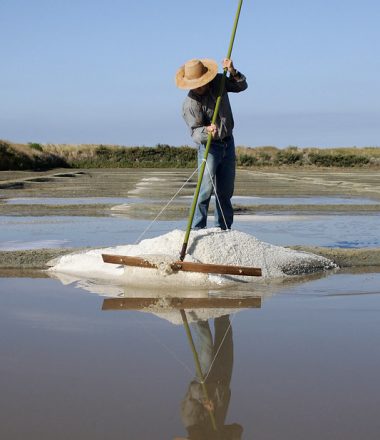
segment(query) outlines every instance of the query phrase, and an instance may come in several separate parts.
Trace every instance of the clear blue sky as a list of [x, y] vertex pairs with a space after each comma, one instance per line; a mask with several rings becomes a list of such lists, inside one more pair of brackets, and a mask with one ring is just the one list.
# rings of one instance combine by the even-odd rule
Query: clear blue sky
[[[0, 0], [0, 48], [2, 65], [0, 71], [0, 138], [18, 142], [65, 143], [102, 143], [128, 145], [154, 145], [161, 142], [176, 145], [193, 144], [180, 114], [185, 92], [175, 88], [174, 79], [176, 68], [192, 57], [209, 57], [220, 61], [226, 53], [237, 4], [236, 0], [194, 0], [187, 2], [168, 0]], [[244, 0], [232, 58], [237, 68], [247, 75], [249, 87], [245, 93], [231, 96], [235, 119], [235, 140], [238, 145], [315, 146], [380, 146], [380, 0], [255, 0]]]

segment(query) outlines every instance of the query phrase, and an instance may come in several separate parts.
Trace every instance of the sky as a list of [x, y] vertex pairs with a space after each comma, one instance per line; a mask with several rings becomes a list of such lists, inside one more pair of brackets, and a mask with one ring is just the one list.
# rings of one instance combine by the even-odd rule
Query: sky
[[[176, 70], [191, 58], [212, 58], [220, 63], [226, 55], [238, 0], [194, 0], [187, 2], [168, 0], [0, 0], [0, 49], [2, 64], [0, 71], [0, 139], [18, 142], [137, 145], [153, 146], [159, 143], [174, 145], [194, 145], [180, 112], [186, 92], [175, 87], [174, 78]], [[290, 146], [380, 146], [380, 2], [376, 0], [244, 0], [232, 55], [236, 67], [246, 75], [249, 86], [245, 93], [229, 94], [235, 121], [234, 137], [237, 145], [254, 146], [273, 145], [279, 147]]]

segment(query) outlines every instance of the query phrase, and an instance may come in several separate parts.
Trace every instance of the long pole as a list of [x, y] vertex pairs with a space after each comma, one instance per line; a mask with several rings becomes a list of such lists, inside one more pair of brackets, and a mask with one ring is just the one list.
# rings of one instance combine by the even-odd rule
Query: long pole
[[[196, 369], [198, 378], [199, 378], [206, 401], [210, 401], [209, 395], [205, 384], [201, 366], [194, 342], [188, 322], [186, 314], [184, 309], [180, 309], [181, 316], [183, 321], [186, 332], [190, 346], [192, 351]], [[217, 427], [215, 417], [212, 409], [208, 409], [211, 421], [214, 431], [217, 431]]]
[[[203, 178], [207, 159], [212, 139], [211, 131], [208, 135], [204, 157], [199, 171], [198, 180], [191, 207], [186, 232], [180, 255], [180, 260], [183, 261], [185, 257], [191, 229], [196, 207]], [[212, 119], [211, 124], [215, 124], [218, 116], [221, 99], [224, 89], [227, 72], [227, 68], [224, 68], [223, 74], [221, 79], [219, 93], [216, 102]], [[243, 0], [239, 0], [238, 8], [236, 13], [231, 36], [228, 50], [226, 58], [230, 59], [235, 38], [239, 18]]]

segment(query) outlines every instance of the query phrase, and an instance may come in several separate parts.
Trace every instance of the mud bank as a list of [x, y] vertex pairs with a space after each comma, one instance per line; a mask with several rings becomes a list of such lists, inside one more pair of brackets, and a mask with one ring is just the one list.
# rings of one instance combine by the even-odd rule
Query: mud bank
[[[145, 219], [152, 220], [162, 211], [162, 204], [154, 203], [137, 203], [128, 205], [100, 204], [55, 205], [35, 204], [5, 204], [0, 202], [0, 215], [9, 216], [77, 216], [100, 217], [107, 217], [115, 215], [133, 219]], [[380, 204], [346, 205], [341, 204], [321, 205], [283, 205], [279, 204], [247, 205], [245, 206], [233, 204], [235, 214], [240, 215], [262, 213], [291, 213], [307, 215], [314, 215], [318, 214], [329, 215], [341, 214], [362, 215], [375, 214], [380, 213]], [[187, 217], [189, 210], [189, 206], [183, 203], [181, 204], [173, 204], [166, 208], [164, 212], [160, 214], [160, 220], [179, 220]], [[211, 216], [215, 210], [212, 205], [209, 210]]]
[[[56, 248], [52, 249], [18, 250], [16, 251], [0, 251], [0, 270], [3, 277], [5, 273], [17, 273], [16, 270], [24, 270], [37, 269], [42, 270], [47, 268], [46, 264], [48, 261], [60, 256], [90, 248]], [[376, 268], [378, 268], [373, 270], [380, 273], [380, 248], [369, 249], [367, 248], [355, 249], [327, 248], [308, 246], [291, 246], [292, 249], [308, 252], [328, 258], [342, 268], [366, 267], [370, 266]]]
[[36, 217], [45, 216], [86, 216], [91, 217], [108, 216], [112, 214], [112, 204], [100, 204], [88, 205], [90, 204], [65, 205], [23, 204], [0, 204], [0, 215], [15, 216], [38, 216]]
[[339, 248], [327, 248], [311, 246], [291, 246], [290, 248], [297, 250], [300, 250], [313, 253], [330, 259], [340, 267], [342, 268], [349, 267], [357, 267], [378, 266], [378, 271], [380, 271], [380, 248], [374, 248], [370, 249], [366, 248], [351, 249]]
[[0, 251], [0, 269], [6, 269], [13, 270], [17, 269], [21, 270], [32, 269], [47, 269], [46, 263], [50, 260], [60, 256], [78, 251], [84, 250], [86, 248], [57, 248], [51, 249], [45, 248], [47, 249], [20, 250], [14, 251]]

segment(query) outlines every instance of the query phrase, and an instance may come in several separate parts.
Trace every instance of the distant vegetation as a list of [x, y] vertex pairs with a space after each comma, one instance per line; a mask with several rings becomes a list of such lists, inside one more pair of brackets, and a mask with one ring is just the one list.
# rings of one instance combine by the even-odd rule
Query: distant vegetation
[[351, 167], [374, 166], [380, 166], [380, 148], [376, 147], [356, 148], [357, 147], [345, 148], [330, 148], [326, 149], [318, 148], [302, 148], [290, 146], [290, 147], [283, 149], [267, 146], [269, 147], [258, 147], [254, 148], [240, 147], [237, 148], [238, 165], [245, 167], [284, 166], [304, 166], [327, 167]]
[[56, 155], [44, 150], [44, 148], [39, 144], [35, 143], [31, 143], [27, 145], [17, 144], [12, 144], [4, 141], [0, 141], [0, 170], [42, 170], [60, 167], [67, 167], [68, 165], [62, 156]]
[[[60, 145], [50, 144], [44, 145], [33, 142], [26, 144], [15, 144], [0, 140], [0, 170], [42, 170], [60, 167], [77, 168], [196, 168], [196, 149], [188, 146], [175, 147], [161, 144], [154, 147], [132, 147], [101, 145]], [[328, 149], [314, 148], [300, 148], [292, 146], [284, 149], [273, 147], [237, 147], [237, 166], [242, 167], [306, 167], [380, 167], [380, 147], [356, 148], [332, 148]]]
[[172, 147], [160, 144], [155, 147], [127, 147], [98, 145], [100, 146], [62, 147], [50, 146], [49, 151], [55, 154], [62, 155], [70, 166], [74, 168], [179, 168], [196, 167], [196, 158], [195, 149], [187, 146], [179, 147]]

